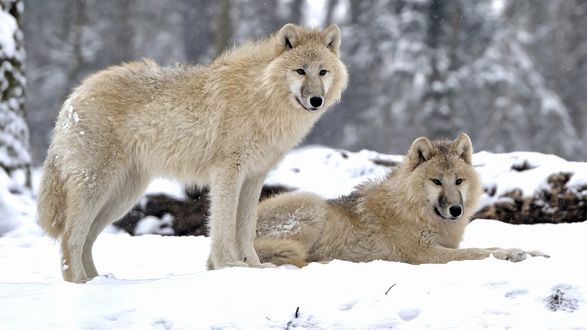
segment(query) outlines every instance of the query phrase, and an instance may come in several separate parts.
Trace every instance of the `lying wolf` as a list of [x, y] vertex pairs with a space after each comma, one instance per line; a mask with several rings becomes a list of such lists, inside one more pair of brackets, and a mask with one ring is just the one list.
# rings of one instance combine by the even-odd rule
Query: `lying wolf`
[[351, 194], [334, 200], [325, 200], [315, 194], [299, 192], [289, 193], [266, 200], [259, 205], [257, 235], [255, 246], [261, 261], [276, 264], [293, 264], [301, 267], [310, 262], [338, 259], [359, 262], [378, 260], [398, 261], [412, 264], [433, 263], [445, 263], [456, 260], [469, 260], [486, 258], [492, 255], [497, 258], [516, 262], [525, 259], [527, 255], [536, 256], [547, 256], [537, 251], [528, 252], [517, 249], [492, 248], [488, 249], [471, 248], [458, 249], [464, 231], [474, 212], [481, 193], [481, 181], [471, 163], [472, 145], [469, 137], [463, 133], [454, 141], [441, 140], [433, 142], [423, 136], [414, 141], [403, 163], [385, 179], [364, 184]]

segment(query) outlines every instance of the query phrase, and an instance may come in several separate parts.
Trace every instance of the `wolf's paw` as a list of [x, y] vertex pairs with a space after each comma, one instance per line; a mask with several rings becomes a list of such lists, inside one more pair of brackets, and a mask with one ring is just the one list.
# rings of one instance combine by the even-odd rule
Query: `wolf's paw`
[[528, 256], [535, 257], [539, 257], [550, 258], [550, 256], [540, 251], [535, 250], [531, 251], [526, 251], [519, 249], [491, 249], [491, 255], [498, 259], [511, 261], [513, 262], [517, 262], [525, 260]]
[[217, 270], [230, 267], [248, 267], [250, 266], [246, 263], [241, 261], [236, 261], [220, 262], [214, 263], [209, 260], [208, 263], [208, 269], [211, 270]]
[[516, 262], [522, 261], [526, 259], [527, 255], [528, 254], [524, 251], [519, 249], [496, 249], [491, 252], [491, 255], [498, 259]]
[[234, 267], [249, 267], [249, 265], [245, 262], [240, 261], [236, 260], [238, 261], [233, 261], [227, 262], [222, 266], [219, 268]]
[[86, 283], [92, 282], [93, 283], [106, 282], [104, 281], [116, 280], [117, 278], [112, 273], [108, 273], [108, 274], [99, 275], [92, 278], [88, 279]]
[[550, 255], [547, 254], [541, 251], [537, 250], [533, 250], [531, 251], [527, 251], [528, 254], [533, 257], [539, 257], [550, 258]]
[[258, 262], [260, 263], [247, 263], [247, 266], [253, 268], [277, 268], [277, 265], [268, 262], [262, 263]]

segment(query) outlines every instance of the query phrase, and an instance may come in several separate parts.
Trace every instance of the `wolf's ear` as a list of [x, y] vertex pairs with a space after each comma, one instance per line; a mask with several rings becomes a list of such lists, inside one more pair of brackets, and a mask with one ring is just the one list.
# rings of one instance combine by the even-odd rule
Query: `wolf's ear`
[[424, 162], [429, 160], [431, 158], [432, 154], [433, 147], [431, 142], [428, 138], [424, 137], [420, 137], [413, 142], [409, 150], [407, 158], [412, 168], [415, 168]]
[[324, 45], [337, 56], [339, 55], [339, 50], [341, 42], [341, 33], [339, 28], [336, 24], [332, 24], [324, 30]]
[[297, 45], [298, 40], [298, 36], [296, 27], [294, 24], [288, 23], [281, 28], [277, 34], [277, 38], [279, 47], [282, 51], [286, 51], [293, 48]]
[[472, 155], [473, 149], [471, 140], [467, 134], [461, 133], [454, 141], [452, 147], [455, 153], [468, 164], [472, 164]]

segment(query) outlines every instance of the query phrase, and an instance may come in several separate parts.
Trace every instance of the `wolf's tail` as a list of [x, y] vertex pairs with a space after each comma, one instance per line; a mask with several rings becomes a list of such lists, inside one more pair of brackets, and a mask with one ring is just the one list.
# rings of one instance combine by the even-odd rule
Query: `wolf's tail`
[[261, 262], [264, 263], [271, 263], [275, 265], [291, 264], [299, 267], [303, 267], [307, 265], [307, 252], [302, 243], [301, 242], [289, 239], [279, 239], [259, 238], [255, 240], [255, 248]]
[[61, 236], [64, 230], [65, 214], [65, 202], [66, 196], [63, 183], [61, 177], [53, 159], [49, 158], [45, 161], [44, 172], [41, 180], [37, 202], [38, 223], [45, 232], [51, 237], [56, 239]]

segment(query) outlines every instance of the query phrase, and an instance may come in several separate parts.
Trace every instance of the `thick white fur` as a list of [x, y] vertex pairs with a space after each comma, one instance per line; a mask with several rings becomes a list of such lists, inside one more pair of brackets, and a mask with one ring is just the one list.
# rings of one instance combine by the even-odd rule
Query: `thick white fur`
[[[323, 31], [288, 24], [273, 36], [257, 42], [249, 42], [226, 52], [209, 65], [161, 67], [149, 60], [114, 66], [90, 76], [70, 95], [59, 114], [46, 160], [38, 200], [39, 223], [50, 236], [61, 239], [64, 280], [81, 283], [98, 275], [92, 256], [92, 246], [97, 236], [105, 227], [125, 214], [139, 198], [152, 178], [159, 176], [173, 178], [190, 184], [211, 185], [211, 212], [210, 231], [212, 242], [209, 264], [211, 268], [261, 265], [253, 246], [256, 224], [256, 206], [266, 172], [292, 147], [299, 143], [326, 109], [338, 101], [347, 83], [346, 69], [338, 57], [340, 34], [338, 27], [332, 26]], [[322, 97], [324, 102], [318, 109], [309, 109], [305, 99], [299, 104], [295, 97], [304, 93]], [[301, 75], [295, 71], [304, 67], [309, 74]], [[317, 73], [320, 68], [329, 72], [322, 76]]]
[[[258, 236], [255, 244], [261, 261], [276, 264], [291, 264], [303, 266], [310, 262], [324, 262], [337, 259], [361, 262], [376, 260], [400, 261], [413, 264], [430, 263], [444, 263], [456, 260], [482, 259], [492, 255], [497, 258], [515, 261], [523, 260], [527, 255], [547, 256], [538, 251], [528, 252], [517, 249], [502, 249], [498, 248], [482, 249], [476, 248], [458, 249], [465, 229], [475, 210], [481, 191], [481, 180], [471, 164], [472, 144], [467, 134], [461, 134], [455, 141], [431, 141], [427, 138], [419, 138], [414, 141], [402, 165], [387, 178], [362, 185], [353, 194], [334, 200], [326, 200], [315, 194], [300, 192], [288, 193], [264, 201], [259, 205]], [[450, 213], [450, 207], [459, 205], [463, 212], [454, 218]], [[439, 180], [440, 185], [434, 183], [433, 179]]]

